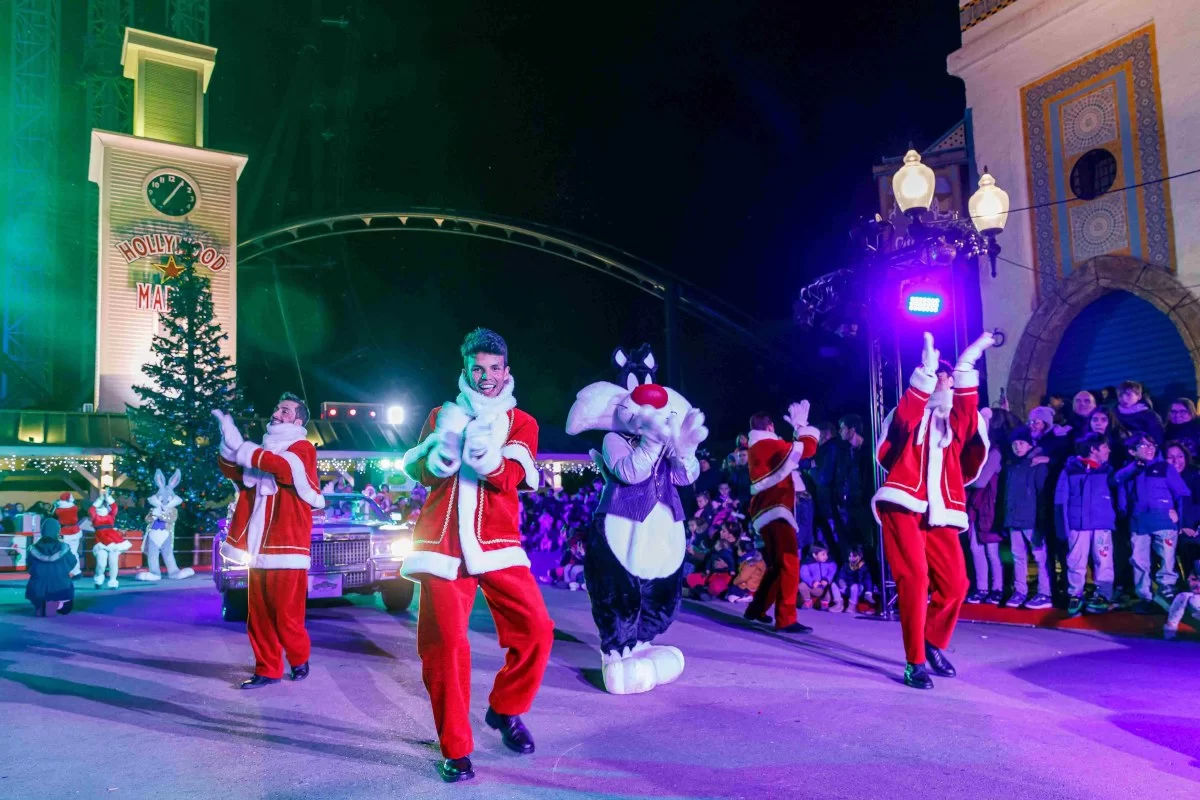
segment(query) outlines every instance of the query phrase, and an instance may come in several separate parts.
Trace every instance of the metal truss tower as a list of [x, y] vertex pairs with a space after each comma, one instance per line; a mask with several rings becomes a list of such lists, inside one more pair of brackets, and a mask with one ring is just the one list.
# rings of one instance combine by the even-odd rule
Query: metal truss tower
[[3, 278], [0, 294], [0, 406], [25, 407], [46, 403], [50, 393], [49, 339], [45, 332], [48, 317], [54, 310], [49, 297], [42, 297], [52, 283], [45, 278], [48, 269], [57, 264], [58, 198], [60, 63], [60, 0], [11, 0], [10, 81], [8, 119], [11, 133], [7, 157], [4, 260], [0, 267]]
[[121, 51], [125, 29], [133, 23], [134, 11], [134, 0], [88, 0], [84, 66], [86, 74], [87, 127], [123, 133], [132, 132], [131, 86], [121, 74]]
[[210, 0], [167, 0], [166, 13], [166, 21], [169, 32], [172, 36], [189, 41], [208, 44], [210, 32]]

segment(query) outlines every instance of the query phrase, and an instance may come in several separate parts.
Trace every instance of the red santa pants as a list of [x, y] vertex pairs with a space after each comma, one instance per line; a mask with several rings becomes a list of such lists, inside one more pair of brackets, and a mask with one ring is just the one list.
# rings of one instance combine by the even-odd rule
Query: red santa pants
[[766, 569], [761, 582], [746, 612], [746, 616], [751, 618], [763, 615], [770, 606], [775, 605], [775, 628], [783, 628], [797, 622], [796, 604], [799, 585], [799, 556], [796, 530], [785, 520], [775, 520], [766, 524], [760, 531], [764, 541], [764, 558]]
[[473, 750], [473, 738], [469, 719], [471, 670], [468, 624], [477, 589], [481, 587], [494, 621], [499, 645], [507, 650], [504, 665], [497, 675], [489, 699], [490, 707], [502, 716], [527, 713], [539, 688], [551, 651], [554, 628], [537, 583], [527, 566], [515, 566], [475, 576], [463, 576], [451, 581], [427, 575], [421, 579], [417, 640], [423, 679], [431, 700], [435, 724], [444, 758], [467, 757]]
[[926, 660], [924, 648], [927, 643], [941, 650], [948, 646], [962, 605], [969, 588], [964, 556], [957, 529], [949, 527], [929, 527], [924, 514], [883, 502], [879, 507], [887, 560], [896, 584], [901, 625], [907, 662], [922, 665]]
[[255, 675], [278, 679], [283, 675], [283, 654], [293, 667], [309, 662], [311, 645], [305, 626], [305, 606], [307, 594], [307, 571], [300, 569], [249, 569], [247, 630], [256, 661]]

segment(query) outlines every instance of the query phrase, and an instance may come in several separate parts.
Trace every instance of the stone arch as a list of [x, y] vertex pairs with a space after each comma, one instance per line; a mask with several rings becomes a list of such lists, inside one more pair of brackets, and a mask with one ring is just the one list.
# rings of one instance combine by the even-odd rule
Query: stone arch
[[1151, 303], [1172, 321], [1189, 353], [1200, 385], [1200, 300], [1179, 282], [1172, 272], [1128, 256], [1105, 255], [1093, 258], [1076, 268], [1070, 275], [1055, 282], [1050, 291], [1045, 293], [1026, 326], [1017, 345], [1010, 371], [1007, 391], [1013, 411], [1023, 414], [1038, 403], [1047, 390], [1048, 374], [1055, 354], [1069, 325], [1081, 311], [1098, 298], [1115, 291], [1128, 292]]

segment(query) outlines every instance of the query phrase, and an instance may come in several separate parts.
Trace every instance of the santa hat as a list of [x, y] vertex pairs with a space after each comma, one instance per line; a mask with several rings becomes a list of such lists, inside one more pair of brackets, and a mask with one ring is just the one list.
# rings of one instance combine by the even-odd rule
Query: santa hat
[[55, 505], [60, 508], [67, 508], [75, 505], [75, 501], [69, 492], [63, 492], [60, 496]]

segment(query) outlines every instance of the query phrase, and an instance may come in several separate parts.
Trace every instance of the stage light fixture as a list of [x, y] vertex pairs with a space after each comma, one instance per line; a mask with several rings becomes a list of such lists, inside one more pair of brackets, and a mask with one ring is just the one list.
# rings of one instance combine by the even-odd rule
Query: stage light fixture
[[930, 293], [915, 293], [908, 296], [906, 303], [906, 310], [911, 314], [922, 316], [932, 316], [941, 312], [942, 308], [942, 298], [938, 295]]
[[405, 417], [405, 410], [403, 406], [395, 405], [387, 407], [387, 423], [391, 425], [398, 425], [403, 424]]

